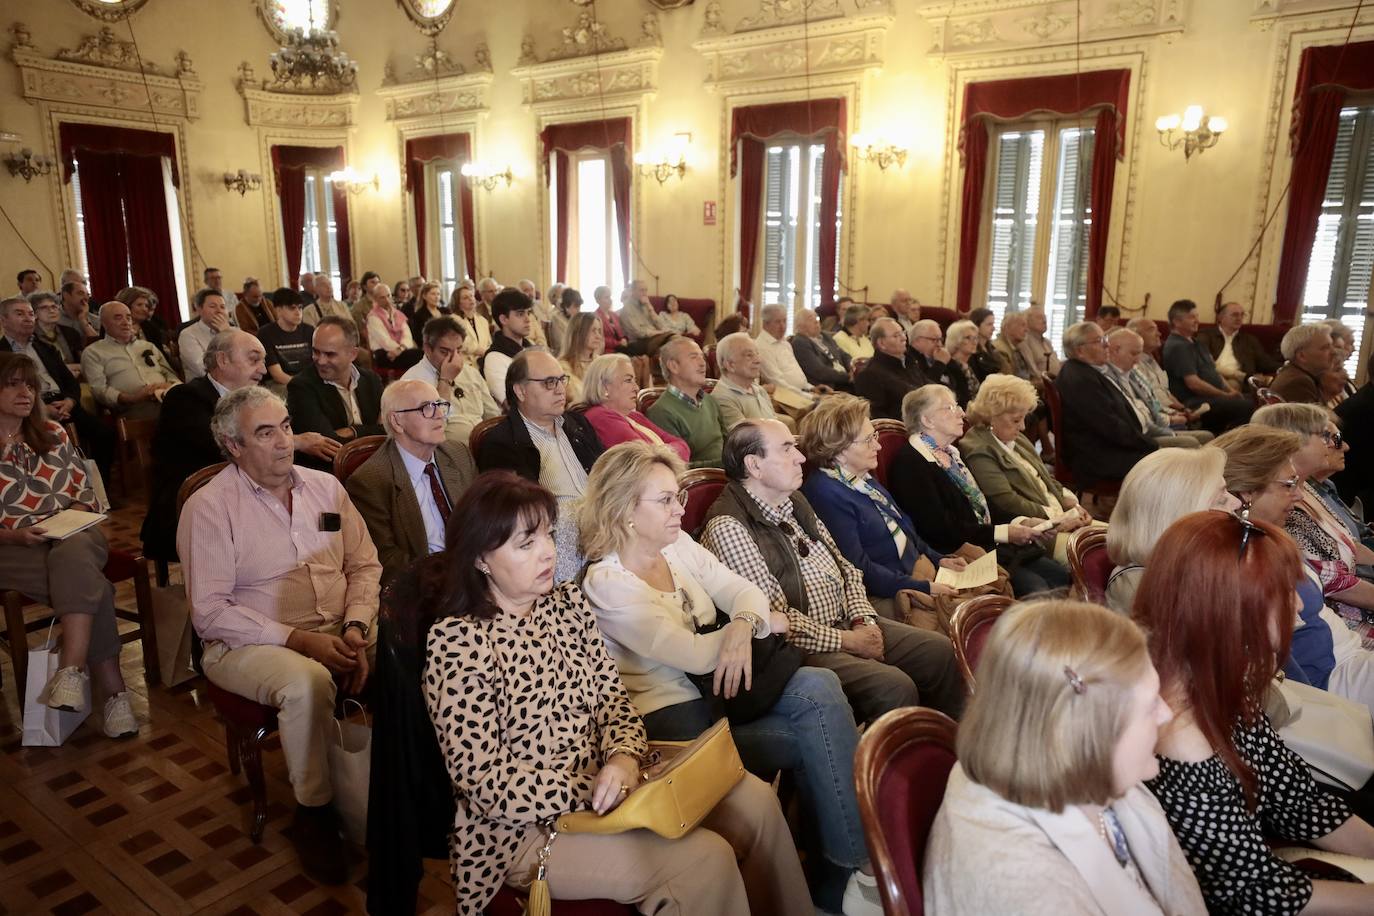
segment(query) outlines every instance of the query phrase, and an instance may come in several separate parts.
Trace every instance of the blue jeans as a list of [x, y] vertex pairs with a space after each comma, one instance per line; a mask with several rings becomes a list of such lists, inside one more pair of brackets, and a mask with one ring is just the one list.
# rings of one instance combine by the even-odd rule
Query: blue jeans
[[[803, 666], [793, 675], [769, 713], [749, 723], [730, 727], [746, 769], [767, 780], [778, 770], [793, 770], [819, 830], [823, 856], [837, 866], [852, 870], [868, 862], [856, 797], [853, 767], [858, 735], [852, 711], [837, 676], [828, 669]], [[696, 700], [656, 710], [643, 717], [650, 740], [691, 740], [713, 724], [712, 706], [705, 700]]]
[[1071, 577], [1066, 567], [1049, 556], [1042, 556], [1031, 561], [1018, 564], [1009, 575], [1009, 580], [1016, 597], [1021, 598], [1039, 592], [1065, 588], [1071, 584]]

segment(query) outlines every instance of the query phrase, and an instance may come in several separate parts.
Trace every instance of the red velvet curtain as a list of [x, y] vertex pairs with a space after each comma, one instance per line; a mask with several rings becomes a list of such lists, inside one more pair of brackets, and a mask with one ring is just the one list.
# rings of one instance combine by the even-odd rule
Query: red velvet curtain
[[1338, 129], [1339, 113], [1348, 92], [1374, 90], [1374, 42], [1359, 42], [1346, 47], [1330, 46], [1306, 49], [1301, 59], [1295, 93], [1291, 135], [1293, 161], [1286, 227], [1281, 248], [1274, 323], [1294, 322], [1300, 308]]
[[[1110, 119], [1097, 118], [1091, 193], [1093, 217], [1089, 240], [1089, 285], [1085, 315], [1094, 316], [1101, 302], [1112, 185], [1116, 160], [1124, 156], [1125, 117], [1130, 75], [1129, 70], [1110, 70], [1034, 78], [971, 83], [966, 86], [959, 144], [965, 162], [956, 307], [962, 313], [971, 308], [983, 209], [990, 122], [1020, 120], [1035, 115], [1074, 116], [1105, 105], [1112, 115]], [[1101, 135], [1105, 129], [1111, 137]]]
[[741, 299], [752, 299], [757, 253], [757, 235], [762, 203], [764, 142], [785, 135], [795, 135], [813, 142], [820, 140], [824, 146], [819, 243], [821, 308], [829, 308], [834, 301], [835, 269], [838, 241], [834, 217], [837, 208], [840, 179], [847, 166], [845, 145], [847, 104], [844, 98], [824, 98], [805, 101], [740, 107], [732, 112], [730, 173], [733, 178], [738, 172], [740, 154], [743, 153], [745, 173], [740, 184], [741, 232], [739, 262]]
[[63, 166], [63, 182], [70, 182], [73, 165], [80, 151], [108, 153], [124, 153], [157, 159], [163, 157], [170, 159], [173, 184], [179, 188], [179, 173], [176, 155], [174, 135], [170, 133], [93, 124], [61, 123], [59, 129], [60, 156]]
[[351, 258], [351, 241], [348, 196], [347, 190], [331, 182], [331, 194], [333, 203], [336, 229], [336, 244], [338, 261], [337, 268], [343, 285], [346, 286], [347, 281], [353, 277]]
[[[406, 189], [412, 193], [416, 232], [418, 265], [421, 275], [426, 271], [427, 242], [425, 228], [427, 224], [423, 182], [424, 165], [437, 160], [453, 160], [459, 168], [471, 160], [471, 140], [469, 134], [461, 133], [416, 138], [406, 141]], [[469, 274], [474, 277], [479, 276], [475, 256], [475, 225], [473, 191], [470, 181], [459, 179], [460, 213], [465, 259]]]
[[[90, 293], [96, 308], [113, 297], [116, 292], [127, 284], [129, 252], [124, 220], [120, 177], [121, 153], [82, 149], [75, 155], [80, 173], [80, 187]], [[160, 300], [173, 298], [165, 293], [160, 295]]]
[[633, 273], [630, 257], [631, 216], [629, 194], [633, 171], [630, 166], [632, 159], [631, 122], [629, 117], [551, 125], [541, 132], [540, 138], [544, 156], [546, 182], [550, 180], [556, 168], [558, 175], [555, 258], [558, 271], [557, 281], [566, 277], [569, 221], [567, 212], [569, 172], [567, 153], [588, 149], [605, 151], [609, 154], [613, 197], [615, 201], [617, 230], [623, 272], [627, 284]]
[[[274, 179], [281, 206], [283, 242], [287, 263], [287, 281], [294, 289], [299, 279], [304, 231], [305, 197], [305, 170], [314, 169], [327, 173], [344, 168], [345, 160], [343, 147], [303, 147], [274, 145], [271, 150]], [[346, 243], [349, 238], [347, 204], [339, 211], [339, 198], [346, 195], [340, 191], [335, 197], [337, 235], [341, 262], [352, 261], [346, 253]], [[340, 275], [345, 276], [344, 265], [340, 263]]]
[[[172, 247], [161, 157], [118, 154], [120, 161], [120, 173], [127, 241], [129, 267], [135, 284], [146, 287], [159, 293], [158, 314], [169, 327], [175, 327], [180, 321], [179, 298], [176, 294], [177, 285], [172, 256]], [[85, 184], [85, 169], [82, 165], [83, 189]]]

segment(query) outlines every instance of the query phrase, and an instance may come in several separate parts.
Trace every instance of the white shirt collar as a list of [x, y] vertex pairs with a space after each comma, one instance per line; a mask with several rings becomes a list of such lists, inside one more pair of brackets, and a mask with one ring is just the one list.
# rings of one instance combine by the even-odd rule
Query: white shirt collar
[[229, 389], [219, 383], [213, 376], [206, 372], [206, 377], [221, 398], [225, 396], [229, 393]]
[[350, 391], [355, 388], [360, 377], [360, 371], [356, 365], [352, 365], [348, 384], [346, 386], [337, 382], [329, 380], [324, 380], [329, 384], [344, 391]]
[[426, 474], [425, 467], [435, 463], [432, 457], [428, 462], [419, 458], [398, 443], [396, 447], [402, 458], [405, 467], [413, 485], [417, 485]]

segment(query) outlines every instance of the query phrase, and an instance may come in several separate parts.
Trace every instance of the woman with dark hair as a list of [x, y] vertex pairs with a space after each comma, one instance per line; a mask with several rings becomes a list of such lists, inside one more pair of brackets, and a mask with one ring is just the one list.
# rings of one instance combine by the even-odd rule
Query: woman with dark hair
[[166, 355], [166, 341], [167, 331], [166, 324], [155, 312], [155, 297], [151, 290], [137, 286], [123, 288], [115, 295], [115, 299], [128, 307], [135, 327], [135, 337], [150, 342]]
[[35, 364], [24, 354], [0, 353], [0, 583], [52, 608], [63, 624], [58, 669], [38, 695], [38, 702], [51, 708], [83, 711], [92, 674], [105, 698], [102, 727], [109, 737], [121, 737], [138, 733], [119, 665], [120, 643], [115, 613], [113, 587], [102, 572], [108, 555], [107, 541], [97, 526], [56, 541], [43, 536], [43, 520], [67, 509], [99, 511], [81, 456], [60, 425], [45, 418]]
[[747, 774], [695, 830], [672, 842], [640, 829], [611, 835], [548, 834], [545, 825], [565, 812], [589, 808], [602, 815], [616, 807], [639, 784], [648, 749], [643, 723], [627, 695], [582, 591], [574, 582], [554, 588], [554, 498], [547, 490], [508, 471], [480, 474], [453, 509], [444, 551], [418, 563], [418, 602], [435, 622], [427, 634], [424, 693], [456, 802], [450, 856], [458, 913], [469, 916], [483, 913], [502, 883], [527, 886], [547, 860], [548, 890], [553, 899], [607, 898], [636, 904], [644, 913], [803, 913], [811, 903], [783, 815], [767, 784]]
[[996, 321], [995, 313], [991, 309], [983, 307], [972, 310], [969, 314], [968, 320], [974, 324], [978, 332], [977, 347], [969, 361], [980, 382], [991, 374], [1011, 372], [1011, 368], [1003, 356], [993, 344]]
[[[583, 298], [578, 290], [557, 283], [550, 291], [552, 313], [547, 334], [550, 351], [561, 354], [568, 330], [570, 320], [582, 312]], [[556, 289], [558, 296], [556, 300], [551, 299]]]
[[[569, 377], [567, 389], [567, 401], [569, 405], [582, 402], [584, 395], [582, 377], [590, 363], [603, 354], [605, 339], [600, 321], [594, 312], [573, 314], [563, 332], [563, 348], [559, 356], [560, 364]], [[564, 290], [565, 301], [571, 292], [576, 298], [576, 290]]]
[[431, 319], [448, 313], [448, 308], [442, 304], [442, 287], [438, 282], [430, 281], [421, 285], [415, 297], [409, 316], [409, 326], [412, 338], [416, 342], [422, 341], [424, 325]]
[[450, 311], [464, 326], [465, 333], [463, 351], [466, 357], [475, 362], [480, 360], [492, 343], [492, 334], [490, 321], [480, 312], [474, 287], [461, 284], [455, 288], [450, 300]]
[[702, 333], [691, 315], [681, 311], [679, 299], [675, 294], [668, 293], [664, 298], [664, 306], [665, 310], [660, 317], [664, 327], [672, 332], [688, 336], [699, 341]]
[[1161, 770], [1150, 784], [1195, 872], [1210, 912], [1272, 914], [1374, 912], [1374, 886], [1315, 879], [1270, 851], [1266, 838], [1305, 842], [1332, 852], [1374, 859], [1374, 830], [1335, 795], [1319, 789], [1303, 760], [1283, 743], [1263, 710], [1266, 691], [1290, 649], [1303, 565], [1295, 545], [1280, 527], [1242, 514], [1203, 512], [1186, 515], [1167, 529], [1152, 550], [1131, 614], [1147, 634], [1163, 697], [1177, 717], [1162, 728], [1156, 748]]

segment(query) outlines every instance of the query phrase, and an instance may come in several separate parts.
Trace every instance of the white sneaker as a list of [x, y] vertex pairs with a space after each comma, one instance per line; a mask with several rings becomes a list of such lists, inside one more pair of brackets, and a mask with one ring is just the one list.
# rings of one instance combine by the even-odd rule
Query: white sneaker
[[130, 705], [127, 692], [121, 692], [109, 697], [105, 702], [103, 712], [103, 730], [108, 737], [117, 738], [132, 736], [138, 733], [138, 724]]
[[842, 901], [842, 911], [845, 916], [883, 916], [883, 910], [875, 876], [866, 875], [855, 869], [848, 881]]
[[52, 676], [38, 696], [38, 702], [51, 708], [79, 712], [85, 710], [85, 695], [89, 679], [88, 675], [75, 666], [62, 667]]

